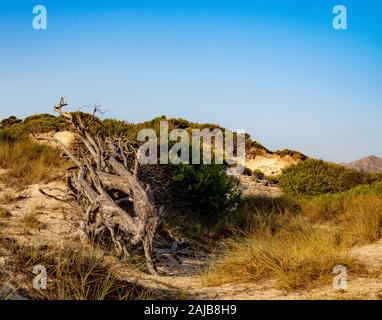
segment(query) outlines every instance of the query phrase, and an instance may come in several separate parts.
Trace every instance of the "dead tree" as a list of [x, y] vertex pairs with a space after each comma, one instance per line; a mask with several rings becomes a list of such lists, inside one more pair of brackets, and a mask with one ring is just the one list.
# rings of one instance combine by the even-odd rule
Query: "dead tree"
[[[128, 254], [128, 247], [142, 244], [148, 269], [151, 274], [156, 274], [156, 270], [152, 259], [153, 241], [163, 213], [163, 207], [159, 208], [155, 204], [153, 193], [149, 185], [145, 185], [139, 178], [138, 173], [140, 167], [136, 150], [133, 143], [125, 140], [120, 137], [104, 137], [93, 127], [101, 127], [99, 122], [95, 115], [96, 107], [93, 115], [78, 113], [65, 112], [61, 110], [66, 104], [63, 97], [53, 110], [66, 119], [70, 125], [79, 142], [79, 148], [72, 150], [63, 145], [64, 154], [73, 162], [74, 166], [67, 171], [67, 184], [72, 193], [84, 209], [84, 224], [88, 235], [97, 236], [107, 231], [119, 254]], [[113, 196], [117, 192], [119, 196]]]

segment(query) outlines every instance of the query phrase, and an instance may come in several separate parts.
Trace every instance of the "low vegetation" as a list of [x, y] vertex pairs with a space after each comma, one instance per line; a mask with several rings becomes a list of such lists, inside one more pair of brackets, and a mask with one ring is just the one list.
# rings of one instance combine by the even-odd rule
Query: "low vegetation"
[[[67, 127], [62, 117], [56, 117], [52, 115], [48, 114], [41, 114], [37, 115], [33, 115], [26, 118], [24, 120], [6, 121], [6, 124], [1, 127], [10, 131], [13, 135], [20, 136], [27, 136], [31, 134], [43, 133], [50, 132], [56, 132], [61, 131], [66, 129]], [[11, 117], [7, 119], [13, 119], [16, 117]]]
[[3, 219], [9, 217], [10, 213], [5, 208], [1, 206], [0, 209], [0, 219]]
[[[61, 300], [124, 300], [139, 299], [166, 298], [166, 296], [151, 292], [129, 281], [123, 280], [118, 276], [118, 267], [109, 265], [105, 263], [105, 253], [92, 250], [73, 244], [67, 243], [60, 247], [40, 246], [42, 247], [22, 246], [0, 234], [0, 244], [12, 251], [17, 259], [14, 263], [13, 273], [26, 275], [24, 284], [34, 295], [28, 298], [38, 299]], [[47, 290], [35, 290], [31, 289], [32, 281], [36, 276], [33, 272], [33, 268], [38, 265], [43, 265], [47, 271]]]
[[353, 265], [351, 260], [339, 250], [335, 234], [326, 231], [299, 227], [302, 228], [293, 232], [289, 231], [278, 232], [275, 236], [267, 230], [253, 234], [241, 242], [234, 242], [230, 245], [231, 251], [224, 255], [223, 259], [213, 265], [206, 279], [208, 285], [218, 285], [233, 281], [248, 282], [262, 280], [266, 278], [276, 279], [278, 288], [291, 290], [322, 284], [327, 284], [332, 277], [332, 270], [334, 265], [344, 265], [348, 267]]
[[10, 190], [5, 190], [2, 195], [1, 202], [4, 204], [14, 204], [16, 202], [16, 198], [15, 193]]
[[205, 222], [214, 223], [223, 217], [229, 212], [237, 208], [241, 195], [237, 182], [234, 178], [226, 176], [223, 165], [178, 165], [173, 167], [172, 178], [174, 182], [173, 194], [172, 195], [184, 208], [188, 209], [193, 213], [203, 217]]
[[[379, 176], [356, 172], [336, 165], [314, 160], [308, 160], [286, 169], [279, 178], [282, 187], [288, 193], [280, 199], [257, 199], [247, 200], [247, 205], [243, 207], [237, 218], [243, 221], [243, 225], [235, 224], [246, 232], [235, 239], [226, 241], [227, 248], [220, 259], [214, 262], [204, 278], [207, 285], [215, 285], [238, 281], [256, 281], [270, 278], [275, 279], [279, 288], [290, 290], [306, 287], [328, 284], [332, 276], [332, 268], [339, 264], [347, 266], [349, 271], [362, 272], [364, 268], [346, 254], [352, 246], [370, 243], [382, 238], [382, 181]], [[248, 205], [252, 201], [255, 205]], [[252, 229], [248, 230], [249, 225]]]
[[309, 158], [305, 155], [297, 151], [288, 149], [285, 149], [281, 150], [277, 150], [272, 153], [278, 155], [282, 157], [289, 156], [296, 160], [303, 160], [303, 161], [308, 159]]
[[1, 178], [8, 180], [5, 182], [14, 183], [21, 186], [29, 185], [40, 182], [45, 182], [52, 178], [52, 173], [63, 166], [63, 160], [61, 159], [59, 150], [49, 146], [43, 145], [33, 141], [28, 138], [15, 136], [6, 131], [0, 131], [0, 167], [7, 170], [7, 174]]
[[265, 178], [265, 175], [261, 170], [257, 169], [252, 171], [252, 176], [256, 178], [256, 179], [260, 179], [261, 180]]
[[365, 173], [358, 172], [354, 170], [346, 168], [340, 165], [328, 163], [320, 160], [308, 159], [308, 160], [300, 162], [296, 165], [285, 168], [279, 179], [280, 185], [287, 193], [298, 196], [302, 195], [309, 196], [313, 196], [326, 193], [334, 193], [346, 191], [359, 185], [372, 183], [375, 179], [373, 175]]
[[9, 280], [5, 271], [0, 268], [0, 301], [6, 300], [10, 299], [10, 298], [13, 293], [13, 291], [9, 289]]
[[[375, 196], [355, 196], [343, 203], [338, 203], [333, 198], [330, 205], [326, 202], [322, 202], [316, 199], [302, 201], [299, 214], [294, 209], [294, 213], [282, 207], [263, 208], [260, 215], [256, 214], [252, 217], [257, 220], [257, 228], [235, 240], [229, 240], [226, 244], [228, 248], [222, 255], [223, 258], [213, 263], [205, 278], [206, 285], [219, 285], [225, 283], [238, 281], [245, 282], [272, 278], [276, 280], [277, 287], [290, 290], [328, 284], [332, 278], [332, 268], [337, 265], [344, 265], [348, 267], [348, 271], [358, 272], [363, 270], [361, 266], [347, 255], [347, 250], [355, 245], [369, 243], [381, 238], [382, 214], [382, 198]], [[318, 225], [316, 221], [327, 221]], [[312, 218], [312, 207], [315, 212]]]
[[42, 213], [41, 211], [41, 207], [39, 204], [35, 204], [31, 206], [31, 207], [24, 215], [20, 220], [21, 225], [27, 230], [40, 229], [44, 227], [44, 224], [39, 221], [38, 216]]
[[382, 180], [379, 175], [361, 173], [336, 165], [310, 159], [288, 168], [278, 177], [286, 195], [278, 199], [255, 198], [247, 200], [245, 205], [238, 211], [234, 225], [242, 231], [236, 238], [225, 241], [227, 248], [211, 266], [204, 278], [205, 284], [213, 286], [231, 282], [257, 281], [267, 279], [275, 279], [278, 288], [291, 290], [329, 284], [332, 277], [332, 270], [335, 265], [345, 265], [350, 272], [364, 272], [363, 266], [349, 257], [348, 250], [353, 246], [371, 243], [382, 238]]

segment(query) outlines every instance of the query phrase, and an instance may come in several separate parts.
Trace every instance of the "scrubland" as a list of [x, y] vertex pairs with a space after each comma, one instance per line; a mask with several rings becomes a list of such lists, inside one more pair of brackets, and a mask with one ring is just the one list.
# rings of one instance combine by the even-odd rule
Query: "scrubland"
[[[349, 275], [356, 278], [381, 280], [382, 263], [371, 271], [360, 258], [352, 254], [353, 249], [378, 244], [382, 236], [382, 175], [361, 173], [336, 165], [301, 157], [276, 177], [266, 176], [257, 170], [253, 173], [248, 169], [247, 173], [257, 179], [270, 182], [280, 189], [280, 197], [266, 197], [260, 193], [241, 198], [240, 181], [225, 176], [220, 166], [180, 166], [168, 170], [171, 185], [164, 224], [179, 237], [187, 240], [188, 248], [182, 248], [175, 260], [161, 247], [155, 258], [158, 264], [169, 265], [170, 260], [175, 267], [160, 279], [142, 281], [123, 275], [134, 273], [142, 274], [140, 258], [135, 256], [120, 261], [103, 247], [86, 245], [76, 237], [68, 237], [68, 230], [57, 235], [61, 240], [44, 242], [43, 235], [50, 230], [50, 220], [45, 217], [53, 212], [56, 217], [62, 215], [62, 225], [73, 208], [55, 203], [48, 209], [43, 196], [36, 199], [28, 193], [33, 185], [44, 186], [54, 183], [64, 186], [64, 171], [70, 164], [61, 158], [59, 149], [31, 139], [29, 135], [15, 133], [15, 128], [22, 131], [20, 122], [12, 130], [0, 130], [0, 166], [1, 170], [0, 215], [0, 256], [6, 253], [13, 257], [9, 265], [0, 263], [0, 278], [4, 284], [10, 282], [8, 274], [19, 274], [20, 288], [11, 281], [9, 286], [28, 298], [47, 299], [129, 299], [206, 297], [209, 288], [239, 288], [242, 284], [260, 286], [265, 283], [272, 283], [271, 288], [285, 293], [285, 297], [294, 292], [306, 292], [330, 286], [333, 278], [333, 268], [338, 265], [345, 266]], [[30, 281], [35, 276], [32, 271], [37, 264], [47, 267], [49, 290], [34, 292]], [[122, 135], [125, 130], [138, 130], [132, 124], [107, 120], [105, 124], [109, 134], [115, 131]], [[191, 261], [201, 266], [190, 272], [184, 266]], [[0, 287], [0, 299], [10, 298], [9, 292]], [[181, 250], [193, 253], [185, 258]], [[30, 239], [43, 239], [37, 244]], [[63, 126], [60, 121], [52, 120], [55, 124]], [[244, 298], [262, 297], [256, 294]], [[268, 286], [258, 290], [269, 290]], [[366, 298], [358, 295], [353, 298]], [[32, 118], [34, 127], [36, 118]]]

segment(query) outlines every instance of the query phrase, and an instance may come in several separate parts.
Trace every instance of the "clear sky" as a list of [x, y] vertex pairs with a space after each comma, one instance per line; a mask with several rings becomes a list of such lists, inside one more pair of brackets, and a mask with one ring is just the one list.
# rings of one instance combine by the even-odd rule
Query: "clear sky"
[[[242, 0], [134, 0], [118, 1], [52, 0], [18, 1], [0, 0], [0, 119], [13, 114], [22, 118], [33, 113], [51, 112], [53, 104], [62, 96], [74, 107], [99, 103], [109, 110], [106, 116], [137, 122], [161, 115], [187, 118], [194, 121], [218, 123], [232, 129], [245, 129], [253, 138], [271, 149], [289, 148], [298, 150], [310, 156], [338, 162], [347, 162], [372, 154], [382, 156], [382, 1], [311, 0], [307, 1], [279, 0], [246, 1]], [[45, 5], [48, 12], [48, 29], [36, 31], [32, 27], [32, 9], [35, 4]], [[337, 4], [346, 5], [348, 13], [348, 30], [335, 30], [332, 26], [332, 8]]]

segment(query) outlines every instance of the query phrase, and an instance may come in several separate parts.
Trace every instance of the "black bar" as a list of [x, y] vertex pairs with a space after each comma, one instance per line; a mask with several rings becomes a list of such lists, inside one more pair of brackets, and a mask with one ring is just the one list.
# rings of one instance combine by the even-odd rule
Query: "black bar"
[[382, 301], [234, 301], [230, 300], [218, 301], [194, 301], [182, 300], [178, 301], [5, 301], [0, 303], [0, 311], [1, 317], [7, 313], [17, 320], [20, 314], [41, 319], [53, 319], [59, 316], [68, 320], [77, 319], [80, 313], [86, 315], [85, 320], [101, 317], [106, 320], [114, 320], [118, 315], [118, 320], [139, 319], [255, 319], [271, 319], [276, 316], [280, 316], [295, 319], [309, 319], [318, 317], [324, 319], [336, 317], [343, 317], [349, 315], [363, 317], [367, 314], [378, 314], [382, 309]]

